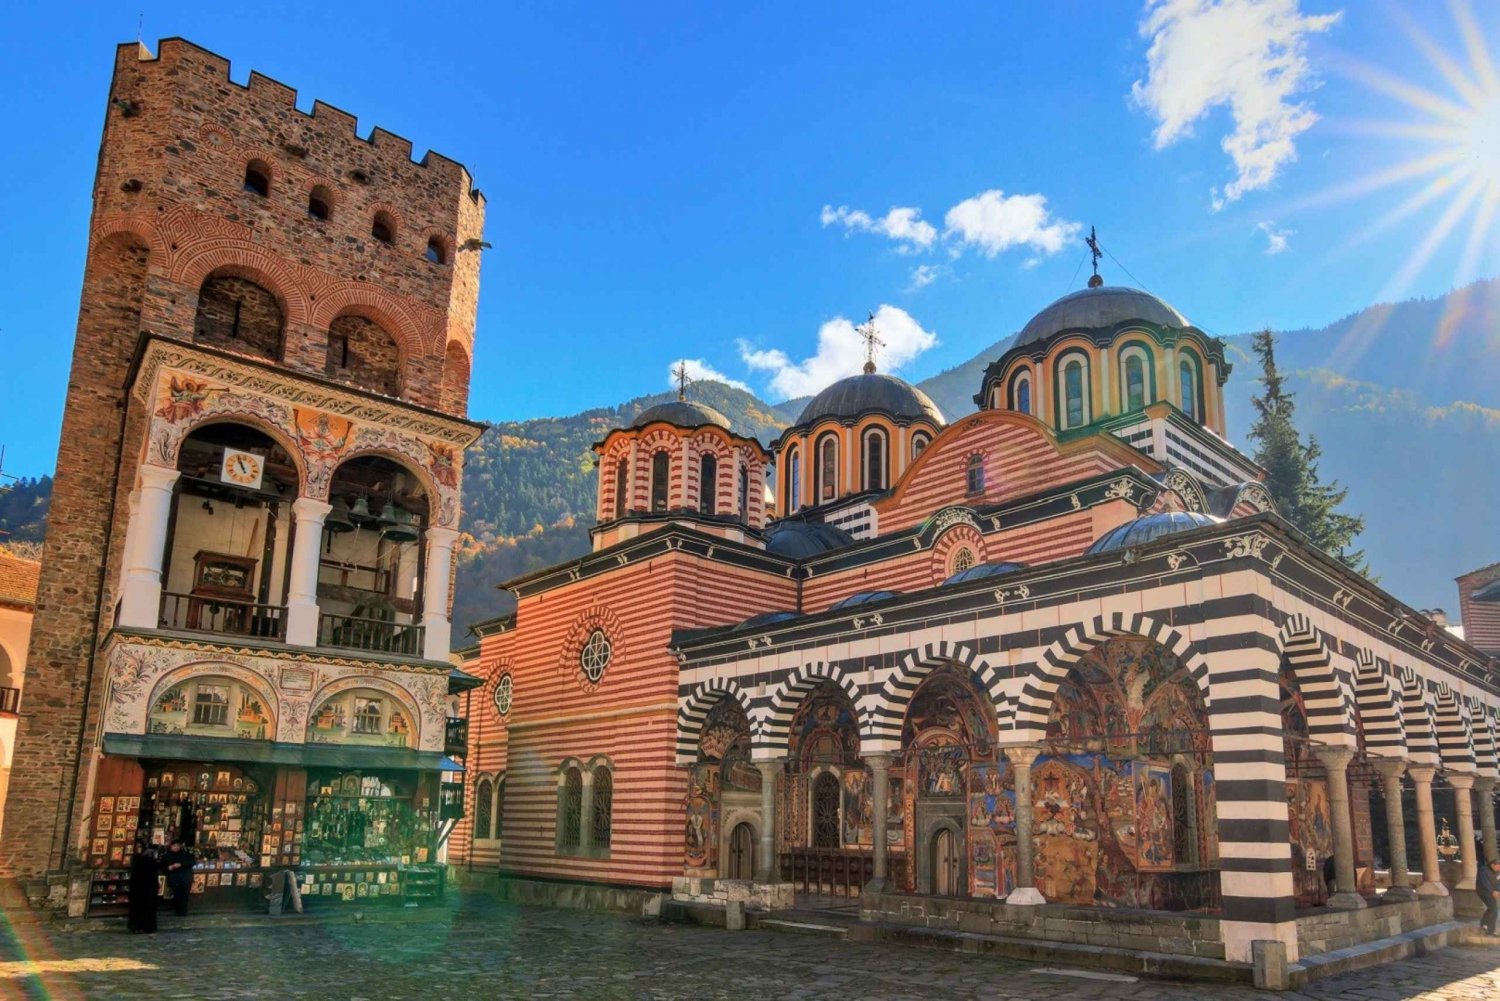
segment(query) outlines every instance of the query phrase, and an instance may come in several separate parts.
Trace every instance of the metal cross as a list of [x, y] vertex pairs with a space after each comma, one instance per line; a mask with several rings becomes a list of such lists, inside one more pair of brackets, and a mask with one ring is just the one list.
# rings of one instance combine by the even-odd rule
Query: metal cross
[[680, 360], [678, 364], [672, 373], [678, 384], [679, 400], [685, 400], [685, 390], [689, 381], [688, 371], [685, 364], [685, 360]]
[[878, 335], [875, 325], [873, 311], [868, 316], [866, 323], [856, 327], [856, 332], [865, 343], [866, 361], [864, 369], [867, 375], [876, 372], [875, 358], [878, 348], [885, 346], [885, 342]]
[[[1095, 228], [1091, 225], [1090, 235], [1085, 241], [1091, 252], [1093, 273], [1095, 279], [1099, 278], [1098, 264], [1102, 256], [1102, 252], [1098, 243]], [[1090, 282], [1091, 286], [1095, 286], [1099, 282]]]

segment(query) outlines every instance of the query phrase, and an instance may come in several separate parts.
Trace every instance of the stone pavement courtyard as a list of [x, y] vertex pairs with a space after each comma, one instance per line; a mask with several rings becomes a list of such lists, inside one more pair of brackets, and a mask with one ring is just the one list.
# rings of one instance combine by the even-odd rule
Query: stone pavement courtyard
[[[1203, 998], [1265, 999], [1270, 995], [1248, 988], [1123, 979], [902, 946], [857, 944], [766, 932], [737, 933], [568, 911], [515, 907], [479, 897], [454, 897], [448, 909], [401, 920], [395, 914], [374, 923], [250, 920], [232, 928], [197, 919], [191, 928], [164, 914], [162, 932], [149, 938], [115, 930], [65, 931], [26, 926], [8, 927], [0, 954], [0, 998], [236, 999], [243, 998], [391, 999], [492, 998], [667, 998], [1020, 999], [1027, 1001], [1108, 998], [1172, 1001]], [[1372, 1001], [1428, 999], [1475, 1001], [1500, 998], [1500, 946], [1447, 949], [1423, 958], [1323, 981], [1288, 997]]]

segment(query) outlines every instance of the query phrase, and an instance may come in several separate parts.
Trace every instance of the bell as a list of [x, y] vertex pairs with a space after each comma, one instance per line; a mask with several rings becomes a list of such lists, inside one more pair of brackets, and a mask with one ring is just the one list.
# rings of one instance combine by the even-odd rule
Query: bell
[[418, 519], [413, 513], [394, 504], [390, 504], [381, 520], [383, 537], [387, 540], [400, 543], [417, 541], [418, 536]]
[[373, 523], [376, 519], [371, 515], [367, 496], [361, 496], [355, 501], [350, 510], [350, 518], [355, 525]]
[[340, 534], [354, 530], [355, 526], [350, 516], [351, 513], [347, 502], [341, 499], [336, 499], [333, 503], [332, 508], [325, 519], [324, 528], [331, 533]]

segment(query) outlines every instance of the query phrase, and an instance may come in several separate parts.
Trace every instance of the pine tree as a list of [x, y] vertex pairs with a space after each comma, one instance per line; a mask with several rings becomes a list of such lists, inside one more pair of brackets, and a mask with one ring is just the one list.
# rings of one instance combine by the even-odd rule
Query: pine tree
[[1362, 550], [1349, 550], [1352, 543], [1365, 527], [1364, 517], [1338, 512], [1349, 491], [1336, 482], [1322, 483], [1317, 470], [1321, 449], [1314, 435], [1309, 435], [1305, 445], [1293, 422], [1294, 395], [1286, 391], [1274, 358], [1275, 338], [1269, 329], [1254, 335], [1252, 346], [1261, 364], [1264, 393], [1251, 399], [1258, 415], [1248, 436], [1256, 442], [1255, 461], [1267, 470], [1266, 486], [1276, 503], [1279, 513], [1319, 547], [1362, 574], [1369, 574]]

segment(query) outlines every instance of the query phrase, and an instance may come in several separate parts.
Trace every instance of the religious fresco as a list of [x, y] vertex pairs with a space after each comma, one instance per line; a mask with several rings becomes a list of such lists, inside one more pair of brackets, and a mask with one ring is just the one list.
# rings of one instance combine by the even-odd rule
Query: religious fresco
[[716, 865], [718, 817], [718, 776], [715, 766], [699, 765], [690, 770], [686, 799], [685, 850], [684, 863], [687, 870], [710, 869]]
[[1312, 751], [1308, 728], [1305, 700], [1287, 661], [1283, 660], [1278, 677], [1281, 694], [1281, 712], [1287, 774], [1286, 795], [1295, 898], [1299, 906], [1319, 906], [1327, 900], [1328, 889], [1323, 877], [1323, 863], [1334, 852], [1331, 815], [1324, 769]]
[[871, 776], [867, 771], [859, 769], [849, 769], [842, 774], [842, 822], [843, 826], [842, 841], [844, 845], [858, 847], [874, 847], [872, 784]]
[[974, 765], [970, 773], [967, 826], [970, 848], [970, 869], [971, 895], [978, 897], [1004, 897], [1015, 888], [1016, 841], [1013, 778], [1008, 762], [988, 762]]
[[699, 742], [698, 761], [690, 768], [685, 802], [684, 863], [687, 870], [711, 870], [717, 867], [723, 792], [727, 790], [758, 793], [761, 787], [761, 773], [750, 763], [750, 730], [748, 720], [741, 706], [735, 700], [725, 698], [715, 704], [706, 717]]
[[860, 760], [858, 727], [852, 704], [843, 689], [833, 682], [824, 682], [807, 695], [790, 724], [788, 747], [792, 770], [782, 791], [778, 811], [783, 820], [784, 845], [810, 847], [812, 830], [810, 773], [817, 768], [829, 768], [840, 777], [840, 830], [834, 834], [840, 844], [853, 848], [872, 846], [873, 809], [867, 777]]

